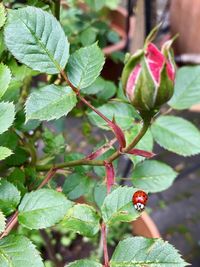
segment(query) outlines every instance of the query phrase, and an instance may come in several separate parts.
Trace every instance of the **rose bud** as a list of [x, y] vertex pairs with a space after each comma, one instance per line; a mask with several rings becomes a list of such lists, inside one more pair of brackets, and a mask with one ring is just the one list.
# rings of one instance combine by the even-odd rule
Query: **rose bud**
[[142, 116], [152, 116], [155, 114], [162, 104], [166, 103], [172, 96], [174, 91], [175, 68], [175, 64], [173, 60], [173, 55], [170, 49], [173, 40], [168, 40], [162, 47], [161, 51], [151, 42], [146, 42], [143, 50], [140, 50], [135, 54], [130, 57], [125, 65], [122, 75], [122, 85], [126, 96], [136, 109], [140, 112]]

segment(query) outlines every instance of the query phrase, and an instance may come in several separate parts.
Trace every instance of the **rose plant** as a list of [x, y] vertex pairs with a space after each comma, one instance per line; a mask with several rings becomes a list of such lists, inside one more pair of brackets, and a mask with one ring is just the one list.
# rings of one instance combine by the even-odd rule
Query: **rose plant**
[[[71, 267], [163, 266], [188, 266], [173, 246], [161, 239], [152, 239], [141, 237], [131, 237], [120, 241], [112, 255], [108, 255], [107, 242], [109, 231], [119, 222], [131, 222], [142, 214], [133, 207], [132, 196], [138, 189], [150, 194], [164, 190], [171, 186], [177, 175], [176, 171], [166, 164], [151, 158], [156, 155], [152, 152], [154, 140], [163, 148], [183, 156], [190, 156], [200, 153], [200, 132], [190, 121], [163, 112], [161, 106], [167, 102], [171, 109], [179, 110], [187, 108], [200, 101], [199, 84], [197, 77], [200, 73], [199, 67], [186, 67], [179, 69], [174, 86], [175, 70], [170, 42], [165, 43], [160, 52], [152, 42], [158, 28], [154, 29], [145, 42], [144, 49], [127, 58], [122, 75], [122, 89], [99, 77], [104, 64], [104, 56], [97, 43], [79, 49], [70, 55], [69, 50], [70, 44], [59, 22], [50, 11], [45, 11], [41, 8], [31, 6], [15, 9], [7, 9], [0, 3], [0, 57], [1, 61], [0, 66], [0, 158], [1, 162], [0, 199], [0, 266], [5, 267], [9, 266], [22, 267], [29, 266], [36, 267], [45, 266], [38, 251], [26, 234], [20, 234], [20, 228], [40, 231], [44, 235], [47, 228], [58, 227], [63, 231], [68, 230], [89, 238], [95, 236], [100, 240], [99, 257], [79, 260], [65, 265]], [[62, 117], [69, 115], [82, 118], [84, 135], [87, 140], [87, 146], [94, 145], [93, 126], [113, 132], [114, 139], [105, 139], [87, 155], [75, 152], [72, 145], [66, 141], [62, 133], [53, 133], [45, 122], [51, 121], [58, 126]], [[121, 176], [117, 176], [118, 158], [123, 156], [128, 157], [133, 161], [133, 170], [130, 176], [133, 186], [120, 186]], [[54, 257], [54, 266], [64, 266], [64, 262]], [[81, 195], [85, 197], [86, 204], [77, 201]], [[66, 132], [70, 132], [69, 126]]]

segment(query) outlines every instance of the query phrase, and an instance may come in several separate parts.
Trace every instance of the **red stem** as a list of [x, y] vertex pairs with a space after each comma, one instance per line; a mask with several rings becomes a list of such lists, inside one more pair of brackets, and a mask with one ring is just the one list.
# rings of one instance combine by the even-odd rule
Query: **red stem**
[[107, 243], [107, 232], [106, 225], [107, 224], [103, 223], [101, 225], [101, 231], [103, 244], [104, 258], [104, 267], [110, 267], [108, 252]]
[[112, 123], [112, 121], [111, 121], [99, 111], [92, 105], [83, 97], [81, 96], [79, 91], [69, 80], [64, 71], [61, 71], [61, 74], [66, 82], [76, 94], [80, 100], [84, 103], [89, 107], [97, 114], [109, 124], [110, 123]]

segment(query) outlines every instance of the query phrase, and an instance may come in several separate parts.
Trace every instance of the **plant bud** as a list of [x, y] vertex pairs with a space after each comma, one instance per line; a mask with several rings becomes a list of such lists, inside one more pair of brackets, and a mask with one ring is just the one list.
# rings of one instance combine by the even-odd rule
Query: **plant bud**
[[135, 54], [131, 56], [125, 65], [122, 75], [122, 83], [125, 94], [129, 100], [138, 111], [142, 114], [148, 114], [151, 116], [153, 116], [162, 104], [166, 103], [172, 96], [174, 91], [175, 65], [173, 60], [173, 56], [170, 50], [172, 40], [165, 42], [160, 52], [160, 50], [151, 42], [146, 42], [144, 49], [139, 51]]

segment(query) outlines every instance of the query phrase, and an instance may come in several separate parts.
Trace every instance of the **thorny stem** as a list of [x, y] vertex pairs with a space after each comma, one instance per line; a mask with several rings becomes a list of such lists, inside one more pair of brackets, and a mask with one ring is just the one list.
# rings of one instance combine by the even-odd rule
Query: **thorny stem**
[[104, 267], [110, 267], [109, 260], [108, 252], [107, 243], [107, 233], [106, 224], [103, 222], [101, 225], [101, 233], [103, 245], [104, 257]]
[[1, 239], [6, 236], [7, 236], [17, 223], [18, 221], [18, 211], [16, 211], [12, 216], [6, 227], [6, 228], [0, 236], [0, 240]]
[[111, 121], [103, 114], [99, 111], [92, 105], [83, 97], [81, 96], [79, 91], [69, 80], [64, 71], [61, 71], [61, 74], [62, 76], [66, 82], [76, 94], [80, 100], [84, 103], [89, 107], [97, 114], [108, 123], [112, 123], [112, 121]]

